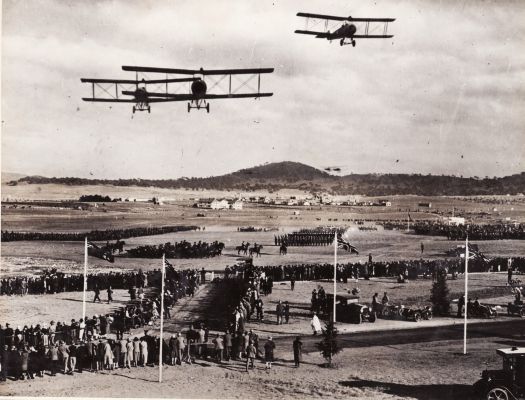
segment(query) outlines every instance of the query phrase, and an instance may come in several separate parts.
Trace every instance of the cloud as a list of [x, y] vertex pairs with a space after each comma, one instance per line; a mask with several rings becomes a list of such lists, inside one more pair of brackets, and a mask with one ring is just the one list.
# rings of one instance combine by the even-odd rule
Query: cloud
[[[342, 165], [355, 172], [405, 172], [504, 175], [524, 170], [523, 152], [525, 54], [523, 50], [525, 3], [517, 1], [414, 1], [362, 3], [351, 10], [344, 1], [276, 2], [215, 1], [196, 6], [194, 1], [24, 1], [3, 1], [2, 111], [4, 120], [2, 140], [2, 170], [39, 174], [109, 177], [167, 177], [212, 175], [266, 162], [290, 159], [320, 166], [331, 164]], [[151, 115], [138, 114], [131, 118], [131, 105], [90, 104], [80, 100], [90, 92], [90, 86], [80, 83], [80, 77], [129, 78], [134, 75], [121, 70], [122, 64], [188, 68], [275, 67], [275, 73], [262, 79], [262, 89], [275, 92], [272, 98], [212, 101], [210, 114], [195, 111], [188, 114], [183, 103], [154, 104]], [[398, 19], [388, 28], [396, 36], [391, 40], [361, 40], [355, 49], [292, 33], [305, 23], [295, 15], [297, 11], [359, 16], [392, 16]], [[392, 159], [402, 160], [392, 166]]]

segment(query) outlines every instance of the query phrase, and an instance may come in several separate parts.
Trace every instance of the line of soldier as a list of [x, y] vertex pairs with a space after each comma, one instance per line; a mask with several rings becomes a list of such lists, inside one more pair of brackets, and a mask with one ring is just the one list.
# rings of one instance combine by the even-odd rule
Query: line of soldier
[[101, 241], [116, 240], [137, 237], [156, 235], [201, 229], [196, 226], [185, 226], [181, 225], [179, 226], [143, 227], [119, 229], [96, 230], [88, 232], [72, 232], [68, 233], [54, 232], [31, 232], [1, 231], [1, 242], [16, 241], [30, 241], [34, 240], [57, 241], [84, 241], [86, 236], [92, 241]]
[[508, 239], [525, 240], [525, 224], [506, 224], [502, 223], [478, 225], [477, 224], [461, 225], [448, 225], [441, 222], [417, 222], [413, 227], [415, 234], [437, 236], [445, 236], [450, 240], [465, 240], [467, 233], [470, 240], [497, 240]]

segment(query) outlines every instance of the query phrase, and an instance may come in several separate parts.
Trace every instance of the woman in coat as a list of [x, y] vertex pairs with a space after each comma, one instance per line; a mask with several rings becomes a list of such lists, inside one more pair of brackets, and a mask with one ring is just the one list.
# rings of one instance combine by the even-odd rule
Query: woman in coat
[[275, 344], [272, 339], [270, 336], [264, 346], [265, 350], [265, 356], [266, 368], [271, 370], [272, 362], [274, 362], [274, 354]]
[[295, 366], [298, 367], [300, 366], [300, 362], [302, 361], [302, 343], [299, 336], [297, 336], [293, 343], [293, 349]]

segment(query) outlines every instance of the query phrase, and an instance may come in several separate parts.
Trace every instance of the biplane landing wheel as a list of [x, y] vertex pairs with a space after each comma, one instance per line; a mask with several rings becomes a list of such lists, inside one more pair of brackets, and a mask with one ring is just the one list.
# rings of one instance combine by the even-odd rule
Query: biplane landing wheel
[[206, 106], [207, 113], [209, 113], [210, 109], [210, 105], [208, 103]]
[[340, 40], [340, 46], [343, 46], [344, 44], [344, 38]]
[[134, 105], [132, 109], [133, 115], [135, 113], [136, 109], [136, 108]]
[[189, 102], [187, 105], [187, 110], [189, 114], [191, 108]]
[[355, 47], [356, 45], [356, 44], [355, 40], [352, 40], [352, 46]]
[[148, 107], [148, 113], [152, 112], [151, 111], [151, 107], [149, 105]]

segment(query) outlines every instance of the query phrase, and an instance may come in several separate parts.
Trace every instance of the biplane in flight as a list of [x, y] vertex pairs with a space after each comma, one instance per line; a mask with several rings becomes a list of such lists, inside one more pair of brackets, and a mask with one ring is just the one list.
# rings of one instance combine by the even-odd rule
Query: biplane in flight
[[[187, 110], [196, 109], [205, 109], [209, 114], [210, 106], [208, 100], [217, 99], [240, 98], [252, 98], [269, 97], [274, 93], [261, 92], [261, 74], [274, 72], [274, 68], [234, 69], [207, 70], [201, 69], [196, 70], [165, 68], [130, 66], [122, 66], [123, 71], [135, 71], [135, 80], [101, 79], [90, 79], [82, 78], [81, 82], [92, 84], [92, 97], [83, 98], [84, 101], [101, 102], [117, 102], [136, 103], [133, 107], [133, 114], [137, 111], [151, 111], [150, 103], [188, 101]], [[163, 74], [166, 78], [158, 79], [149, 79], [145, 74]], [[184, 78], [174, 77], [178, 75], [192, 75]], [[148, 89], [151, 85], [155, 85], [153, 90]], [[185, 82], [190, 86], [186, 88]]]
[[[313, 35], [317, 38], [331, 40], [340, 40], [340, 46], [351, 44], [354, 48], [356, 44], [355, 39], [368, 39], [391, 38], [394, 36], [388, 34], [388, 24], [396, 20], [393, 18], [360, 18], [332, 16], [299, 12], [297, 16], [306, 18], [306, 26], [305, 30], [296, 30], [295, 33], [302, 34]], [[377, 29], [381, 27], [382, 23], [382, 34], [375, 33]], [[319, 26], [323, 30], [311, 30]]]

